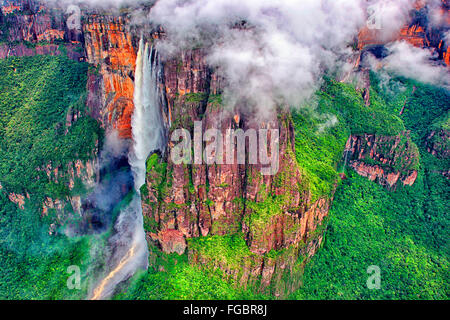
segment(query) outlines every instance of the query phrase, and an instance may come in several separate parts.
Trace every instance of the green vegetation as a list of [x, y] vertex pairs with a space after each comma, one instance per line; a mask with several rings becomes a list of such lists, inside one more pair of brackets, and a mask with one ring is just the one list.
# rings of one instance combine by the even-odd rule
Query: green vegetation
[[151, 172], [159, 163], [159, 159], [158, 154], [154, 153], [147, 159], [146, 166], [146, 170], [147, 172]]
[[296, 143], [296, 157], [299, 165], [303, 170], [313, 195], [313, 200], [323, 196], [330, 195], [336, 182], [339, 169], [338, 165], [342, 157], [346, 141], [351, 134], [375, 134], [389, 136], [394, 136], [405, 130], [402, 120], [393, 113], [391, 109], [375, 90], [371, 90], [371, 106], [365, 106], [361, 94], [352, 85], [335, 81], [326, 77], [321, 89], [309, 103], [293, 111], [293, 120], [295, 127]]
[[[449, 108], [442, 101], [448, 101], [445, 91], [416, 84], [415, 95], [411, 97], [413, 86], [409, 83], [392, 84], [388, 95], [373, 76], [376, 87], [371, 89], [371, 107], [365, 106], [360, 93], [350, 85], [326, 79], [321, 90], [308, 105], [293, 111], [296, 139], [295, 143], [297, 160], [308, 185], [298, 187], [312, 190], [314, 198], [330, 195], [336, 182], [345, 142], [350, 134], [369, 133], [388, 136], [394, 136], [408, 129], [413, 131], [411, 135], [419, 148], [413, 144], [412, 152], [420, 152], [423, 163], [413, 162], [411, 168], [420, 170], [419, 178], [413, 187], [400, 187], [395, 191], [390, 191], [351, 172], [346, 172], [349, 178], [339, 185], [329, 219], [310, 238], [320, 236], [328, 224], [323, 247], [307, 266], [303, 279], [304, 287], [290, 297], [294, 299], [406, 299], [429, 298], [444, 299], [448, 297], [447, 273], [448, 269], [447, 237], [448, 221], [445, 217], [449, 191], [448, 181], [438, 172], [449, 165], [425, 152], [423, 146], [426, 129], [419, 134], [422, 125], [413, 121], [444, 126], [447, 120], [435, 120]], [[190, 239], [188, 243], [188, 250], [200, 258], [202, 266], [188, 264], [187, 256], [165, 255], [156, 248], [150, 250], [159, 257], [151, 261], [156, 268], [134, 277], [129, 288], [115, 298], [132, 299], [237, 299], [274, 298], [251, 294], [251, 290], [240, 290], [221, 269], [239, 270], [252, 255], [241, 234], [222, 236], [212, 236]], [[284, 201], [283, 197], [268, 196], [264, 203], [246, 203], [254, 211], [246, 224], [255, 228], [261, 228], [280, 212], [279, 203]], [[368, 290], [366, 284], [368, 276], [366, 270], [371, 265], [379, 265], [382, 273], [382, 290]], [[148, 167], [158, 174], [158, 158], [149, 158]], [[287, 250], [272, 251], [265, 256], [271, 258], [290, 254]], [[401, 119], [398, 115], [407, 98], [408, 104]], [[412, 141], [403, 137], [399, 149]], [[298, 265], [300, 275], [304, 257], [300, 257]], [[433, 102], [426, 100], [430, 92], [434, 98]], [[379, 150], [391, 148], [388, 143]]]
[[0, 169], [1, 183], [5, 189], [19, 193], [27, 191], [33, 196], [62, 196], [66, 190], [60, 186], [56, 187], [53, 182], [48, 181], [45, 171], [37, 171], [36, 168], [43, 168], [51, 162], [53, 168], [66, 165], [70, 161], [75, 159], [86, 160], [91, 158], [96, 142], [101, 138], [101, 132], [96, 121], [88, 117], [82, 117], [66, 131], [66, 115], [68, 111], [84, 113], [85, 88], [87, 69], [87, 64], [83, 64], [72, 61], [63, 56], [54, 57], [44, 56], [11, 58], [0, 61], [0, 128]]
[[280, 207], [283, 203], [283, 197], [274, 198], [269, 196], [264, 202], [252, 202], [248, 201], [247, 204], [248, 208], [252, 210], [252, 214], [247, 216], [246, 219], [247, 219], [246, 224], [252, 229], [258, 230], [260, 232], [265, 232], [266, 226], [270, 224], [274, 217], [284, 214]]
[[432, 126], [432, 130], [445, 130], [449, 131], [450, 129], [450, 111], [448, 111], [446, 115], [434, 122]]
[[159, 272], [148, 272], [142, 275], [136, 275], [128, 288], [125, 292], [115, 297], [115, 299], [124, 300], [189, 300], [196, 299], [201, 300], [205, 299], [218, 300], [235, 300], [256, 299], [250, 292], [237, 290], [231, 285], [223, 280], [223, 275], [219, 270], [206, 272], [201, 270], [199, 266], [195, 266], [191, 265], [186, 262], [170, 263], [170, 268]]
[[[187, 255], [169, 254], [165, 254], [154, 248], [149, 248], [152, 253], [150, 258], [151, 266], [149, 270], [140, 274], [136, 274], [131, 280], [129, 285], [119, 294], [114, 297], [115, 299], [134, 300], [159, 300], [222, 299], [241, 300], [264, 298], [261, 296], [256, 296], [248, 290], [239, 289], [232, 281], [224, 281], [224, 273], [218, 269], [210, 268], [206, 270], [200, 266], [190, 265], [187, 260]], [[232, 254], [245, 255], [248, 250], [244, 248], [245, 242], [242, 244], [243, 239], [238, 236], [222, 237], [215, 236], [202, 239], [192, 239], [194, 246], [209, 253], [217, 253], [225, 259], [236, 259]], [[234, 251], [235, 244], [244, 251]], [[229, 248], [225, 252], [221, 252], [220, 248]], [[217, 245], [224, 246], [218, 248]]]
[[321, 91], [317, 94], [321, 98], [318, 105], [328, 105], [324, 108], [332, 113], [340, 115], [350, 129], [352, 134], [375, 134], [389, 136], [395, 136], [406, 129], [401, 119], [392, 111], [384, 100], [380, 96], [379, 92], [373, 89], [370, 90], [370, 106], [365, 105], [360, 92], [356, 91], [352, 85], [338, 82], [326, 79]]
[[[448, 209], [450, 202], [450, 182], [440, 173], [449, 168], [449, 159], [440, 160], [428, 153], [425, 148], [425, 142], [433, 123], [446, 122], [449, 108], [450, 94], [444, 89], [418, 83], [404, 79], [392, 79], [387, 83], [377, 82], [377, 75], [373, 74], [374, 90], [386, 105], [388, 110], [399, 112], [408, 98], [402, 118], [421, 154], [421, 165], [418, 179], [412, 187], [399, 187], [394, 193], [351, 172], [348, 179], [338, 188], [330, 215], [328, 229], [323, 247], [306, 267], [304, 278], [304, 287], [291, 297], [297, 299], [448, 299], [449, 293], [448, 275], [449, 265], [448, 245], [449, 231]], [[369, 290], [366, 285], [368, 277], [366, 270], [371, 264], [381, 267], [381, 290]]]
[[[0, 236], [2, 240], [0, 244], [0, 299], [78, 299], [86, 297], [87, 289], [86, 272], [91, 263], [89, 255], [90, 240], [88, 238], [70, 239], [64, 236], [50, 236], [48, 232], [49, 223], [45, 218], [41, 218], [38, 212], [39, 208], [27, 205], [23, 211], [18, 209], [16, 205], [10, 202], [6, 195], [1, 191], [0, 196]], [[72, 274], [67, 273], [68, 267], [73, 265], [79, 266], [82, 275], [81, 290], [68, 290], [67, 281]]]
[[[86, 160], [91, 158], [97, 141], [101, 142], [102, 133], [96, 121], [84, 115], [85, 111], [85, 96], [87, 64], [72, 61], [65, 57], [34, 56], [36, 57], [10, 58], [0, 61], [0, 181], [2, 186], [0, 193], [0, 299], [48, 299], [85, 298], [88, 281], [82, 281], [82, 290], [69, 290], [66, 283], [70, 275], [66, 269], [73, 264], [80, 267], [82, 279], [86, 280], [86, 272], [91, 263], [89, 255], [92, 239], [87, 237], [70, 239], [63, 235], [63, 230], [56, 224], [55, 230], [50, 226], [56, 221], [56, 211], [50, 210], [47, 216], [42, 216], [42, 202], [45, 197], [64, 199], [69, 195], [66, 179], [59, 179], [58, 183], [50, 181], [45, 172], [36, 170], [44, 167], [51, 162], [53, 168], [64, 166], [69, 162], [77, 159]], [[23, 210], [9, 200], [7, 195], [12, 192], [31, 195], [26, 201]], [[67, 129], [66, 125], [66, 116], [69, 110], [80, 114], [80, 118]], [[54, 231], [53, 235], [48, 234], [50, 230]]]
[[200, 103], [204, 102], [208, 99], [208, 95], [205, 93], [201, 93], [201, 92], [199, 93], [189, 93], [185, 95], [185, 102], [188, 103]]
[[[147, 173], [152, 175], [152, 180], [154, 181], [158, 199], [161, 201], [167, 196], [167, 192], [170, 188], [167, 177], [169, 173], [167, 171], [167, 163], [161, 161], [159, 154], [154, 153], [147, 159], [146, 166]], [[142, 194], [144, 197], [148, 194], [148, 190], [146, 186], [143, 186], [141, 190]], [[171, 181], [171, 179], [168, 180]]]
[[221, 106], [223, 102], [223, 100], [222, 95], [218, 94], [211, 94], [209, 95], [208, 104], [215, 106]]
[[[296, 299], [448, 299], [448, 281], [447, 276], [449, 265], [446, 249], [445, 230], [449, 228], [444, 209], [448, 207], [449, 202], [435, 196], [435, 201], [429, 204], [423, 191], [423, 181], [416, 183], [412, 188], [403, 188], [394, 192], [389, 192], [382, 187], [352, 173], [350, 178], [338, 189], [333, 207], [330, 213], [330, 218], [324, 246], [306, 267], [304, 278], [304, 287], [292, 297]], [[369, 290], [365, 284], [368, 278], [367, 269], [371, 264], [381, 267], [381, 290]], [[440, 206], [435, 212], [431, 212], [425, 207], [436, 204]], [[435, 179], [445, 179], [436, 175]]]
[[293, 113], [293, 118], [295, 126], [295, 133], [296, 139], [295, 143], [296, 153], [296, 158], [299, 165], [309, 182], [309, 188], [313, 194], [314, 200], [322, 196], [331, 194], [333, 186], [337, 179], [337, 166], [342, 156], [343, 151], [350, 132], [346, 127], [342, 119], [335, 124], [319, 132], [319, 125], [325, 121], [319, 119], [315, 111], [305, 108]]

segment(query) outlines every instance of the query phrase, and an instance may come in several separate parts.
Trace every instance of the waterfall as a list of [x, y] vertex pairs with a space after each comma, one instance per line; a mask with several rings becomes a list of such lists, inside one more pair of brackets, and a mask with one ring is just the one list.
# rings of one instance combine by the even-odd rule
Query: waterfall
[[348, 150], [345, 150], [344, 153], [345, 154], [344, 157], [344, 169], [343, 167], [344, 173], [348, 162], [348, 154], [352, 151]]
[[133, 145], [128, 158], [133, 173], [135, 193], [129, 205], [121, 211], [114, 227], [116, 234], [108, 241], [113, 253], [110, 264], [114, 266], [108, 274], [96, 287], [92, 294], [92, 299], [103, 299], [112, 295], [116, 286], [131, 276], [139, 269], [148, 269], [148, 251], [144, 228], [140, 192], [140, 187], [145, 184], [146, 170], [146, 161], [150, 153], [163, 150], [166, 142], [165, 135], [165, 128], [162, 115], [163, 97], [162, 89], [159, 84], [162, 76], [162, 68], [156, 51], [147, 44], [141, 39], [137, 56], [135, 75], [134, 112], [132, 118], [132, 129]]

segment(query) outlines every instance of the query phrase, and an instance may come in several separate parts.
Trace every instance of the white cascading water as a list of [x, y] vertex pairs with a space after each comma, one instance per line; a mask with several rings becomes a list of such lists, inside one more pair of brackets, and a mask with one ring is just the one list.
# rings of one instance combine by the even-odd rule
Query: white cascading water
[[165, 142], [164, 127], [161, 110], [162, 96], [159, 80], [162, 68], [157, 58], [156, 52], [152, 49], [141, 39], [136, 64], [134, 102], [135, 107], [132, 119], [132, 125], [133, 147], [129, 155], [129, 163], [133, 173], [135, 188], [135, 194], [129, 205], [121, 211], [115, 226], [116, 234], [108, 241], [114, 246], [113, 253], [114, 268], [97, 286], [92, 294], [92, 300], [104, 299], [112, 295], [116, 286], [131, 276], [140, 268], [144, 269], [148, 268], [148, 251], [143, 222], [140, 192], [141, 186], [145, 183], [146, 169], [146, 161], [151, 152], [163, 149]]
[[129, 162], [133, 171], [135, 182], [135, 187], [137, 191], [145, 182], [146, 168], [146, 161], [151, 152], [163, 149], [165, 144], [164, 133], [164, 127], [162, 118], [161, 107], [162, 102], [161, 95], [161, 89], [159, 85], [160, 74], [162, 69], [156, 52], [153, 48], [149, 50], [148, 44], [145, 44], [145, 49], [142, 51], [145, 41], [141, 40], [136, 66], [135, 91], [134, 99], [135, 101], [135, 108], [132, 120], [132, 128], [134, 144], [133, 150], [129, 158]]

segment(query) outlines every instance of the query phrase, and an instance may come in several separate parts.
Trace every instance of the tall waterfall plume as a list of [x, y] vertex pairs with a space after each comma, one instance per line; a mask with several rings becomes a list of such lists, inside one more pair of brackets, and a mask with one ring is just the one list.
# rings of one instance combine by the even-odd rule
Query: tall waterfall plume
[[115, 226], [115, 235], [108, 241], [113, 253], [110, 260], [113, 267], [93, 291], [91, 299], [95, 300], [108, 298], [113, 294], [116, 286], [131, 276], [140, 268], [146, 269], [148, 265], [148, 252], [143, 223], [143, 219], [140, 195], [140, 187], [145, 183], [146, 167], [146, 161], [150, 153], [163, 150], [166, 142], [164, 121], [162, 116], [163, 96], [160, 84], [162, 68], [156, 51], [147, 44], [141, 39], [136, 63], [134, 103], [135, 107], [132, 119], [132, 128], [133, 146], [128, 157], [134, 179], [135, 194], [127, 207], [121, 211]]
[[144, 43], [141, 39], [136, 66], [134, 104], [135, 102], [135, 108], [132, 120], [132, 131], [134, 143], [133, 149], [129, 157], [129, 161], [133, 171], [135, 182], [135, 187], [137, 191], [145, 182], [146, 166], [146, 161], [151, 152], [164, 149], [165, 141], [164, 127], [161, 107], [163, 103], [161, 87], [159, 86], [162, 69], [157, 53], [153, 48], [150, 49], [148, 44], [145, 44], [145, 48], [143, 51]]

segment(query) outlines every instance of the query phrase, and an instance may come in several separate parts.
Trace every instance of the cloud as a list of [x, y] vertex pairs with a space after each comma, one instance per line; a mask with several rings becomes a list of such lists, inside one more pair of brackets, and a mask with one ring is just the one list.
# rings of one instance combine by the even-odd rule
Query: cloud
[[389, 55], [382, 61], [385, 69], [399, 75], [415, 79], [422, 82], [445, 86], [450, 86], [450, 79], [447, 68], [444, 66], [436, 64], [436, 62], [432, 60], [436, 58], [434, 53], [428, 49], [417, 48], [406, 42], [402, 41], [400, 42], [396, 42], [388, 46]]
[[331, 128], [337, 125], [338, 121], [337, 117], [335, 115], [331, 114], [326, 114], [322, 116], [324, 122], [320, 123], [318, 127], [317, 132], [320, 134], [322, 134], [326, 129]]
[[400, 30], [410, 19], [410, 12], [417, 0], [372, 0], [368, 2], [369, 6], [369, 15], [368, 19], [372, 28], [377, 29], [379, 32], [378, 36], [384, 41], [391, 40], [393, 35], [395, 36]]
[[[167, 35], [167, 39], [158, 43], [158, 49], [164, 58], [170, 58], [182, 50], [201, 46], [207, 48], [207, 61], [225, 79], [224, 100], [230, 107], [246, 106], [264, 111], [271, 110], [276, 106], [285, 105], [298, 106], [316, 90], [324, 71], [334, 72], [347, 69], [352, 44], [362, 28], [368, 25], [368, 19], [380, 27], [380, 37], [390, 40], [408, 21], [416, 0], [217, 0], [170, 0], [148, 1], [116, 0], [68, 0], [64, 2], [94, 6], [118, 7], [131, 4], [137, 8], [140, 3], [153, 4], [148, 16], [145, 10], [135, 10], [131, 17], [135, 25], [146, 26], [150, 23], [154, 26], [162, 26]], [[430, 53], [395, 44], [391, 49], [391, 57], [386, 60], [387, 67], [396, 69], [397, 73], [408, 74], [428, 82], [441, 81], [441, 71], [434, 75], [430, 72], [436, 69], [428, 64]], [[431, 16], [437, 14], [441, 0], [427, 0]]]
[[89, 8], [106, 10], [111, 11], [116, 11], [122, 7], [126, 6], [131, 7], [138, 7], [145, 3], [146, 4], [152, 4], [157, 0], [41, 0], [41, 1], [53, 6], [61, 8], [66, 8], [72, 5], [80, 6], [82, 8]]
[[449, 27], [448, 22], [450, 18], [448, 10], [444, 9], [443, 6], [443, 0], [429, 0], [427, 1], [428, 9], [428, 14], [427, 16], [430, 23], [435, 27]]
[[94, 7], [95, 6], [104, 6], [102, 7], [110, 6], [114, 6], [118, 7], [122, 5], [134, 3], [138, 2], [140, 1], [126, 0], [44, 0], [45, 2], [52, 3], [58, 3], [64, 5], [71, 5], [69, 4], [78, 5], [85, 5]]
[[298, 105], [315, 91], [324, 71], [338, 69], [345, 66], [351, 51], [350, 47], [361, 28], [366, 25], [368, 5], [377, 5], [381, 11], [385, 33], [391, 33], [398, 30], [406, 22], [413, 0], [378, 0], [368, 2], [364, 0], [305, 0], [301, 1], [281, 0], [159, 0], [150, 11], [149, 20], [156, 25], [161, 25], [167, 34], [167, 40], [158, 47], [163, 56], [169, 56], [181, 49], [191, 48], [201, 44], [209, 49], [207, 60], [211, 66], [218, 68], [226, 83], [224, 95], [226, 103], [232, 107], [242, 105], [268, 110], [280, 105]]

